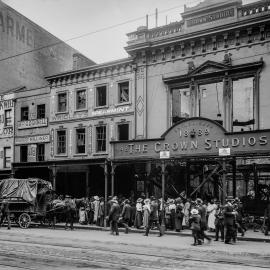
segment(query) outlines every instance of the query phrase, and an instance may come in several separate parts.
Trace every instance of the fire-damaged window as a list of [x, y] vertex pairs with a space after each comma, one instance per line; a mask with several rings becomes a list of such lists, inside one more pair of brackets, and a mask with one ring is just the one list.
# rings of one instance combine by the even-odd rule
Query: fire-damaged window
[[5, 110], [5, 114], [4, 118], [5, 116], [4, 123], [5, 127], [13, 125], [12, 124], [11, 110], [9, 109], [10, 110]]
[[76, 130], [76, 153], [79, 154], [84, 154], [86, 149], [85, 132], [85, 128], [80, 128]]
[[67, 110], [67, 93], [59, 93], [58, 96], [58, 112], [66, 112]]
[[37, 144], [37, 161], [44, 161], [45, 159], [45, 144]]
[[214, 120], [220, 124], [223, 125], [223, 119], [224, 115], [223, 110], [224, 105], [223, 104], [223, 82], [213, 82], [215, 83], [203, 84], [199, 85], [199, 93], [198, 104], [199, 116], [202, 117], [208, 118]]
[[57, 154], [66, 154], [66, 149], [67, 151], [66, 147], [67, 141], [66, 134], [66, 130], [58, 130], [57, 133]]
[[118, 125], [118, 140], [129, 140], [129, 125], [130, 124], [126, 123], [121, 124], [123, 123], [119, 124]]
[[45, 117], [45, 104], [41, 104], [37, 105], [37, 119], [44, 119]]
[[21, 121], [25, 121], [29, 120], [29, 108], [27, 107], [21, 107]]
[[10, 168], [11, 166], [11, 147], [5, 147], [4, 150], [4, 168]]
[[255, 120], [254, 113], [254, 77], [247, 77], [249, 78], [244, 78], [236, 80], [233, 80], [233, 131], [249, 131], [254, 129]]
[[184, 88], [186, 89], [173, 89], [172, 92], [172, 120], [173, 124], [174, 124], [179, 121], [190, 117], [190, 89], [188, 88]]
[[105, 125], [101, 125], [101, 126], [96, 127], [96, 152], [105, 152], [106, 150], [106, 127]]
[[119, 94], [119, 103], [124, 103], [129, 102], [129, 83], [128, 81], [126, 82], [122, 82], [118, 84]]
[[105, 84], [104, 86], [100, 86], [96, 87], [96, 107], [100, 107], [108, 105], [107, 104], [107, 87]]
[[84, 89], [82, 90], [77, 90], [76, 93], [76, 110], [79, 110], [86, 109], [86, 90]]
[[27, 162], [28, 158], [28, 147], [27, 145], [23, 145], [21, 146], [20, 147], [20, 162]]

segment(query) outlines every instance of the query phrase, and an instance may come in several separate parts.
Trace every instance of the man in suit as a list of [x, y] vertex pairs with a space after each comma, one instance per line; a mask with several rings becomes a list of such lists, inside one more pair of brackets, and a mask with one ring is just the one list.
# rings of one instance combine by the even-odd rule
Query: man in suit
[[7, 229], [10, 230], [11, 228], [10, 215], [9, 202], [6, 197], [7, 196], [3, 196], [3, 198], [1, 206], [1, 216], [0, 225], [1, 227], [5, 219], [7, 219], [8, 225]]
[[118, 224], [119, 219], [120, 215], [120, 207], [118, 203], [117, 197], [113, 197], [111, 200], [111, 207], [109, 213], [108, 219], [111, 225], [111, 234], [113, 235], [114, 233], [114, 231], [117, 236], [119, 235]]
[[209, 240], [207, 241], [210, 242], [211, 240], [211, 239], [205, 232], [207, 229], [207, 220], [206, 215], [207, 213], [206, 206], [200, 198], [199, 197], [196, 201], [198, 212], [201, 218], [201, 226], [200, 237], [202, 241], [205, 239]]
[[128, 234], [128, 228], [129, 228], [128, 224], [130, 224], [131, 214], [131, 210], [130, 201], [127, 199], [123, 202], [124, 204], [121, 215], [122, 222], [121, 220], [122, 225], [125, 227], [125, 233]]
[[162, 233], [159, 221], [159, 217], [158, 210], [159, 206], [157, 200], [153, 197], [151, 202], [150, 209], [149, 221], [147, 227], [146, 226], [146, 231], [144, 235], [144, 236], [148, 236], [150, 229], [153, 225], [154, 224], [156, 225], [159, 231], [159, 235], [157, 236], [161, 237], [162, 235]]
[[224, 215], [224, 223], [225, 235], [225, 239], [224, 243], [227, 244], [232, 244], [232, 240], [234, 243], [235, 239], [235, 227], [234, 229], [235, 223], [235, 215], [233, 211], [233, 207], [231, 201], [232, 201], [231, 198], [227, 198], [226, 200], [226, 204], [225, 204], [223, 213]]
[[217, 207], [215, 215], [216, 219], [215, 220], [215, 241], [218, 241], [219, 239], [219, 231], [221, 234], [221, 241], [224, 241], [224, 219], [223, 206], [221, 206], [219, 200], [217, 203]]

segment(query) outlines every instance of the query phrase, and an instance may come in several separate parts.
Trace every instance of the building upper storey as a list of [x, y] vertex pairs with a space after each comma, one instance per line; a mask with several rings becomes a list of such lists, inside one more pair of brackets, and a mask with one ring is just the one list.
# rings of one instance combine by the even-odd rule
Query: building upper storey
[[[266, 0], [243, 5], [241, 0], [206, 0], [194, 7], [189, 8], [185, 6], [181, 21], [175, 22], [159, 27], [149, 29], [145, 26], [138, 27], [136, 31], [127, 34], [128, 40], [125, 50], [131, 55], [135, 55], [138, 50], [158, 49], [167, 45], [173, 53], [177, 48], [172, 46], [179, 46], [179, 49], [183, 51], [182, 55], [184, 56], [184, 51], [191, 47], [191, 50], [200, 44], [202, 48], [203, 53], [206, 49], [209, 37], [211, 34], [211, 44], [214, 38], [216, 43], [222, 38], [227, 44], [232, 39], [231, 35], [236, 35], [239, 39], [241, 35], [245, 35], [248, 39], [252, 40], [255, 33], [259, 33], [261, 39], [263, 39], [266, 31], [264, 23], [270, 20], [270, 1]], [[236, 32], [233, 30], [240, 30], [244, 33]], [[240, 45], [239, 42], [235, 45]]]

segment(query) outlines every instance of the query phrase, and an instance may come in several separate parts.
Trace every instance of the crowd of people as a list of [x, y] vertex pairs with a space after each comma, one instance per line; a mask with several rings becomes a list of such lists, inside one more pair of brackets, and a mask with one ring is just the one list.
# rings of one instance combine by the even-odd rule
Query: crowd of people
[[199, 245], [203, 243], [205, 238], [211, 242], [211, 238], [207, 235], [206, 231], [215, 232], [215, 241], [223, 241], [227, 244], [235, 243], [237, 236], [237, 232], [244, 236], [247, 229], [245, 226], [244, 219], [243, 205], [239, 199], [228, 197], [225, 204], [221, 204], [221, 202], [215, 199], [208, 202], [198, 198], [194, 200], [181, 198], [168, 198], [163, 204], [162, 199], [157, 199], [153, 196], [149, 198], [138, 198], [136, 201], [117, 196], [108, 198], [107, 207], [107, 217], [105, 214], [105, 200], [101, 197], [95, 196], [89, 199], [85, 199], [84, 205], [80, 208], [79, 215], [79, 222], [82, 224], [94, 224], [98, 226], [111, 226], [111, 233], [119, 236], [118, 226], [125, 227], [125, 233], [128, 233], [130, 227], [146, 230], [144, 235], [148, 236], [150, 229], [155, 228], [159, 229], [159, 236], [163, 235], [161, 223], [166, 230], [171, 230], [179, 232], [186, 229], [191, 229], [194, 240], [194, 245]]

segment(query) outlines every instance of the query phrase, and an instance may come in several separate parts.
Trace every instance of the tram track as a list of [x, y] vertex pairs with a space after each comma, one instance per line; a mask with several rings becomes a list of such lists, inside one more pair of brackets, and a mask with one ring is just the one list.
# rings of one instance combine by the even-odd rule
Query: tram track
[[[62, 248], [68, 253], [71, 251], [79, 252], [90, 258], [88, 259], [83, 258], [80, 256], [69, 256], [68, 259], [71, 262], [81, 263], [91, 266], [94, 262], [96, 268], [101, 264], [103, 266], [107, 265], [117, 267], [119, 267], [119, 264], [124, 267], [129, 267], [126, 269], [145, 269], [145, 266], [135, 265], [130, 265], [130, 262], [126, 263], [122, 260], [118, 261], [114, 261], [110, 259], [111, 256], [117, 258], [117, 254], [126, 258], [131, 258], [138, 257], [142, 261], [164, 261], [164, 260], [168, 261], [173, 265], [182, 265], [191, 262], [197, 264], [210, 264], [214, 265], [250, 267], [254, 268], [269, 269], [269, 264], [265, 265], [253, 263], [249, 263], [245, 261], [241, 261], [238, 259], [237, 261], [231, 260], [201, 258], [197, 258], [193, 256], [183, 254], [178, 257], [174, 256], [154, 253], [145, 253], [130, 251], [118, 250], [110, 248], [101, 247], [82, 247], [71, 245], [66, 245], [43, 243], [38, 244], [34, 242], [17, 241], [7, 240], [0, 240], [0, 242], [9, 243], [16, 246], [21, 245], [31, 247], [33, 255], [42, 257], [43, 259], [62, 260], [67, 260], [67, 257], [56, 253], [58, 255], [52, 254], [42, 254], [37, 247], [50, 249], [50, 250]], [[7, 250], [8, 254], [12, 254], [15, 256], [19, 254], [23, 257], [27, 257], [27, 253], [24, 248], [15, 251]], [[167, 269], [163, 266], [153, 265], [154, 269]], [[3, 248], [0, 253], [1, 257], [5, 255]], [[97, 257], [103, 258], [98, 260]], [[181, 250], [179, 250], [179, 254], [181, 254]], [[109, 253], [109, 258], [106, 257]], [[202, 249], [201, 252], [205, 252]], [[109, 261], [105, 261], [109, 259]]]

